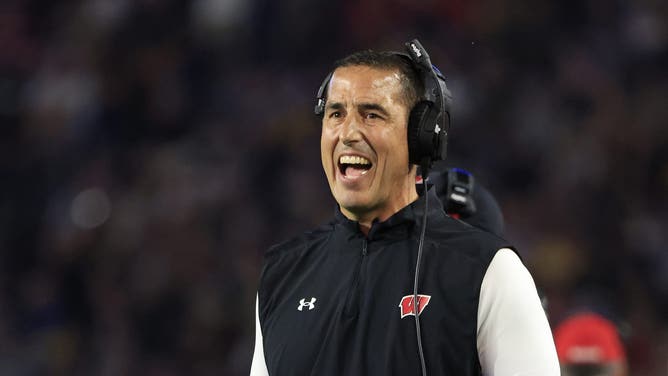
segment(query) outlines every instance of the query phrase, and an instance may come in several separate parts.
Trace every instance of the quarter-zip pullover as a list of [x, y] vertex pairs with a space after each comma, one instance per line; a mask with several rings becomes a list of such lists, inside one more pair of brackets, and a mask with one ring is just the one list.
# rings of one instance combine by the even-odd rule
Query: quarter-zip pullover
[[[412, 299], [414, 274], [423, 202], [422, 197], [383, 222], [374, 222], [366, 237], [359, 229], [358, 223], [350, 220], [337, 211], [331, 223], [274, 247], [267, 252], [258, 292], [258, 317], [260, 346], [269, 375], [413, 375], [420, 369], [414, 321], [415, 304], [403, 304], [405, 299]], [[418, 304], [422, 331], [422, 341], [429, 375], [480, 375], [479, 308], [481, 285], [491, 261], [499, 249], [511, 247], [506, 241], [447, 216], [432, 189], [429, 193], [430, 206], [420, 278], [419, 294], [429, 297], [424, 304]], [[538, 321], [540, 336], [549, 336], [549, 327], [543, 315]], [[497, 350], [484, 344], [482, 348], [485, 357]], [[534, 292], [536, 304], [540, 305], [532, 281], [528, 292]], [[493, 302], [485, 306], [496, 307]]]

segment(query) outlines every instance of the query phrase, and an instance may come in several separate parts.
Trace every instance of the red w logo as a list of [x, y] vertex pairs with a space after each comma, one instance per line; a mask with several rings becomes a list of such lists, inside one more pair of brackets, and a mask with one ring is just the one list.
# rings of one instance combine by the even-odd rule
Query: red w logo
[[[407, 295], [402, 298], [399, 307], [401, 310], [401, 318], [410, 315], [415, 315], [414, 295], [410, 294], [412, 295]], [[431, 295], [422, 295], [418, 295], [418, 305], [417, 309], [418, 315], [421, 314], [424, 309], [428, 304], [431, 298]]]

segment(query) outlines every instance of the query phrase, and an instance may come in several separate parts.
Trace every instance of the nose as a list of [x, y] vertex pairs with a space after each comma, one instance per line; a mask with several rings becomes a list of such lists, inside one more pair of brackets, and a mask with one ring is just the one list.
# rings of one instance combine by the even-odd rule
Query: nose
[[349, 146], [353, 144], [362, 140], [363, 138], [359, 121], [355, 116], [349, 116], [344, 123], [341, 130], [340, 139], [344, 145]]

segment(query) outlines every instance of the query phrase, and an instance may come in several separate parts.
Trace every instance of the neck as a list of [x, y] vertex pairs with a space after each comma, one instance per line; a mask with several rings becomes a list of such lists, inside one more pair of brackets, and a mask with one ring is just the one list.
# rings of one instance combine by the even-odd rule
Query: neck
[[358, 222], [360, 231], [366, 236], [369, 232], [374, 221], [383, 222], [399, 211], [417, 200], [419, 196], [416, 189], [416, 180], [417, 166], [413, 165], [409, 165], [406, 178], [398, 185], [394, 191], [394, 195], [388, 198], [375, 206], [360, 208], [347, 208], [340, 206], [341, 213], [350, 220]]

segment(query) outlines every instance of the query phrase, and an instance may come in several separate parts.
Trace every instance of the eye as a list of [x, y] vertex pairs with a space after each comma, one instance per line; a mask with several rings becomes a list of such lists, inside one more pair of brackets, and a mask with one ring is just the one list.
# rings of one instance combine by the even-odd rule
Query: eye
[[365, 118], [371, 120], [382, 119], [382, 116], [379, 114], [374, 112], [370, 112], [365, 114]]
[[345, 112], [343, 109], [339, 108], [329, 108], [327, 112], [327, 118], [333, 119], [337, 119], [342, 118], [345, 116]]

